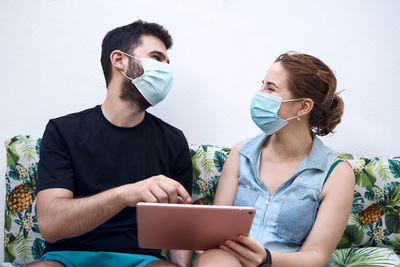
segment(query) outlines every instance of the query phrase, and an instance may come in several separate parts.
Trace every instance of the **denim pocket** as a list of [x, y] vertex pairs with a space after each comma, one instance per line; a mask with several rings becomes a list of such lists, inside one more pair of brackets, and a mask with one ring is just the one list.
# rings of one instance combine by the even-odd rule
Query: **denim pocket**
[[279, 236], [288, 241], [296, 244], [301, 245], [308, 235], [314, 223], [319, 202], [319, 194], [317, 190], [300, 184], [295, 184], [290, 186], [281, 201], [281, 208], [278, 217], [278, 221], [277, 232]]
[[244, 185], [240, 184], [239, 185], [234, 202], [234, 206], [249, 206], [254, 207], [256, 201], [258, 197], [259, 193], [249, 188], [244, 187]]

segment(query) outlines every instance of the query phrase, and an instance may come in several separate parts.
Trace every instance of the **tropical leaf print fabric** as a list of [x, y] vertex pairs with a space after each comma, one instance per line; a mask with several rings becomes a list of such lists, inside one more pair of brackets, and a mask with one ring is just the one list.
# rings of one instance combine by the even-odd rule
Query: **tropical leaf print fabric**
[[212, 205], [220, 175], [230, 150], [229, 148], [224, 148], [208, 145], [190, 145], [190, 151], [192, 156], [193, 174], [193, 181], [192, 198], [194, 203], [197, 204]]
[[13, 138], [5, 141], [5, 145], [7, 156], [7, 165], [5, 178], [6, 182], [5, 224], [4, 227], [4, 258], [5, 262], [12, 262], [16, 264], [25, 264], [40, 258], [44, 250], [44, 242], [40, 235], [37, 220], [35, 207], [36, 207], [35, 193], [38, 174], [38, 164], [41, 139], [28, 136], [17, 136]]
[[[339, 243], [330, 260], [331, 264], [338, 266], [399, 266], [398, 257], [396, 253], [400, 253], [400, 158], [369, 158], [348, 154], [340, 154], [341, 157], [346, 159], [353, 168], [356, 178], [356, 185], [351, 216], [345, 231]], [[0, 265], [0, 266], [22, 266], [41, 257], [45, 248], [45, 244], [39, 232], [36, 214], [36, 198], [35, 194], [41, 139], [28, 136], [17, 136], [4, 142], [7, 155], [7, 165], [5, 177], [6, 184], [4, 259], [6, 263]], [[192, 197], [195, 204], [212, 204], [222, 169], [230, 152], [230, 148], [207, 145], [190, 145], [193, 167], [193, 188]]]
[[370, 247], [366, 248], [356, 248], [338, 249], [333, 252], [330, 259], [330, 263], [337, 267], [369, 267], [394, 266], [398, 266], [398, 256], [391, 249], [383, 248], [377, 248]]
[[339, 243], [338, 248], [365, 247], [384, 247], [393, 248], [399, 253], [398, 241], [400, 237], [400, 219], [399, 215], [400, 209], [400, 176], [398, 172], [400, 164], [399, 159], [393, 158], [369, 158], [347, 154], [341, 154], [342, 157], [346, 158], [352, 167], [356, 178], [356, 185], [354, 195], [352, 211], [346, 230]]

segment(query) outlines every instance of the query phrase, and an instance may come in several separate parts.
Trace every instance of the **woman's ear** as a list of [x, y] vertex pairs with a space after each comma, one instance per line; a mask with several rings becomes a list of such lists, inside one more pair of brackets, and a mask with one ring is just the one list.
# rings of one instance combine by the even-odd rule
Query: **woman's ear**
[[124, 71], [125, 73], [126, 69], [125, 71], [127, 64], [128, 60], [126, 56], [124, 55], [122, 51], [118, 50], [114, 50], [110, 55], [110, 60], [113, 67], [120, 71]]
[[300, 108], [297, 114], [298, 117], [304, 116], [310, 113], [313, 108], [314, 104], [313, 100], [310, 98], [304, 98], [301, 102]]

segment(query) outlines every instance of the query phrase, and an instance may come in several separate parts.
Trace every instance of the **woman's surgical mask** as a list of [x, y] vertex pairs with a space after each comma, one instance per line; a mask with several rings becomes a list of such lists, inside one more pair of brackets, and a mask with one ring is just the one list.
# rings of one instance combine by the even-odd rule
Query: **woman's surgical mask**
[[124, 76], [132, 82], [147, 101], [153, 106], [165, 99], [172, 85], [172, 73], [169, 64], [165, 63], [149, 58], [141, 58], [139, 59], [127, 53], [123, 52], [126, 55], [134, 59], [141, 61], [143, 68], [143, 74], [137, 78], [133, 79], [129, 77], [122, 71], [121, 71]]
[[290, 102], [302, 100], [303, 98], [298, 99], [282, 100], [281, 98], [268, 94], [260, 92], [256, 92], [252, 99], [251, 106], [251, 116], [256, 125], [265, 133], [268, 135], [270, 135], [276, 132], [280, 129], [287, 124], [288, 121], [299, 116], [295, 116], [284, 120], [278, 116], [278, 112], [282, 102]]

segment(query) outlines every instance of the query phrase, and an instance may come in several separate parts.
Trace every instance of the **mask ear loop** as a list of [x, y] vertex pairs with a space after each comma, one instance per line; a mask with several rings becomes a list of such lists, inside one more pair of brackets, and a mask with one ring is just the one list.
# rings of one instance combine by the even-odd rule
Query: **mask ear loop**
[[141, 61], [141, 60], [125, 52], [121, 51], [121, 52], [127, 56], [137, 60], [140, 61]]
[[298, 122], [300, 119], [301, 118], [297, 115], [292, 117], [291, 117], [285, 120], [287, 121], [291, 120], [295, 118], [297, 118]]
[[300, 98], [296, 99], [292, 99], [286, 100], [282, 100], [282, 102], [293, 102], [302, 100], [305, 98]]
[[135, 80], [129, 77], [121, 70], [119, 71], [128, 79], [132, 81]]
[[[302, 100], [305, 98], [299, 98], [297, 99], [292, 99], [286, 100], [282, 100], [282, 103], [287, 102], [293, 102]], [[300, 117], [298, 115], [291, 117], [285, 120], [287, 121], [291, 120], [295, 118], [297, 118], [298, 121], [300, 121]]]
[[[139, 61], [141, 61], [141, 60], [125, 52], [121, 51], [121, 52], [127, 56]], [[132, 81], [135, 80], [129, 77], [121, 70], [119, 71], [128, 79]]]

